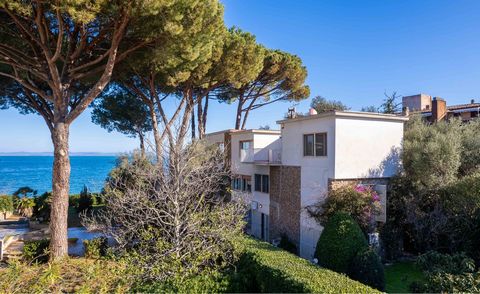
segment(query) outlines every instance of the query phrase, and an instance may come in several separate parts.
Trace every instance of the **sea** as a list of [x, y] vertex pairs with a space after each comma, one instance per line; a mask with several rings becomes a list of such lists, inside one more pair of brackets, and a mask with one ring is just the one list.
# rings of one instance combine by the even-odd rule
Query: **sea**
[[[0, 156], [0, 195], [5, 194], [11, 194], [21, 187], [27, 186], [38, 191], [38, 195], [52, 190], [52, 178], [53, 156]], [[70, 188], [70, 194], [78, 194], [85, 185], [92, 192], [100, 192], [104, 185], [105, 180], [109, 173], [116, 163], [117, 156], [70, 156], [71, 167]]]

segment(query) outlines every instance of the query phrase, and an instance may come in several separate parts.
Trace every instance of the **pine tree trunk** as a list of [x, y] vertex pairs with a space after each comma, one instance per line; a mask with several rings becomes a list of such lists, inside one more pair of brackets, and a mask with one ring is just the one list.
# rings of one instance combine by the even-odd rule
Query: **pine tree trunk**
[[140, 149], [142, 156], [145, 156], [145, 152], [144, 137], [143, 133], [140, 131], [138, 132], [140, 143]]
[[69, 190], [70, 172], [71, 170], [69, 156], [69, 125], [63, 122], [56, 122], [53, 129], [52, 138], [54, 149], [54, 159], [53, 168], [52, 187], [53, 197], [51, 207], [51, 212], [50, 229], [51, 233], [50, 248], [50, 260], [57, 260], [68, 255], [67, 228], [68, 206]]
[[238, 100], [237, 112], [236, 114], [235, 129], [240, 129], [241, 125], [242, 111], [243, 103], [243, 99], [241, 95]]
[[159, 164], [161, 164], [162, 160], [162, 144], [159, 132], [158, 123], [157, 117], [153, 102], [150, 102], [148, 106], [149, 108], [152, 121], [152, 127], [155, 143], [155, 150], [157, 162]]

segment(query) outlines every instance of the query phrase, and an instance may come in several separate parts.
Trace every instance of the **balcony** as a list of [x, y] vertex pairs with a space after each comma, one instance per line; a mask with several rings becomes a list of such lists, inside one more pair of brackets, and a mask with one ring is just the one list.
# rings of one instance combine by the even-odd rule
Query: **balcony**
[[281, 149], [259, 148], [254, 149], [240, 150], [240, 161], [243, 163], [251, 163], [261, 165], [277, 165], [281, 164]]

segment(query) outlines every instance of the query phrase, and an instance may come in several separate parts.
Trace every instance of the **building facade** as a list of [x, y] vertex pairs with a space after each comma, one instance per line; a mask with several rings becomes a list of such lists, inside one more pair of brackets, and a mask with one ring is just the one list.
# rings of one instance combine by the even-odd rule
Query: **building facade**
[[[245, 131], [224, 131], [230, 138], [230, 159], [232, 171], [234, 175], [232, 186], [234, 193], [246, 193], [251, 203], [250, 220], [250, 233], [258, 238], [272, 242], [284, 235], [297, 245], [300, 256], [309, 259], [313, 257], [317, 241], [323, 228], [307, 213], [305, 207], [324, 200], [329, 190], [339, 185], [355, 183], [373, 185], [383, 197], [381, 201], [385, 205], [387, 179], [397, 172], [400, 163], [399, 153], [403, 136], [403, 126], [407, 118], [401, 116], [355, 112], [334, 111], [320, 114], [315, 114], [277, 121], [281, 127], [280, 131], [249, 130]], [[220, 140], [221, 136], [217, 134], [207, 135], [208, 141]]]

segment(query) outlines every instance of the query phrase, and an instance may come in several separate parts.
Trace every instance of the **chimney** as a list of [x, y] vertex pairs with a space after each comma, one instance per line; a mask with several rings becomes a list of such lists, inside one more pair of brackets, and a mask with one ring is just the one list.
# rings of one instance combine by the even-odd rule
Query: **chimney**
[[445, 100], [439, 97], [435, 97], [432, 102], [432, 121], [435, 122], [442, 120], [446, 115], [447, 111], [446, 102]]

